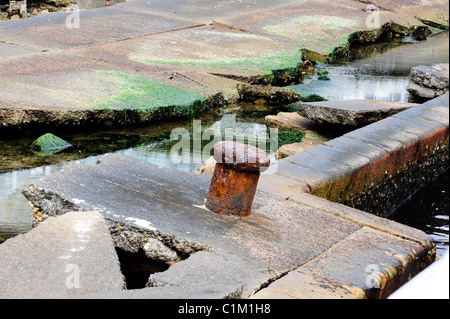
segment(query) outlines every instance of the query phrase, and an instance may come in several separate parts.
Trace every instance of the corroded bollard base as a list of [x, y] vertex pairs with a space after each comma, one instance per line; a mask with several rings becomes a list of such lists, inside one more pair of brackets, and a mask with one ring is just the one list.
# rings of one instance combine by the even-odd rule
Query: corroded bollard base
[[209, 191], [209, 196], [205, 206], [210, 210], [220, 215], [231, 215], [239, 217], [249, 217], [251, 212], [252, 204], [255, 195], [260, 174], [264, 170], [270, 165], [270, 158], [265, 152], [255, 147], [236, 142], [228, 141], [217, 143], [214, 147], [214, 157], [217, 162]]
[[206, 208], [220, 215], [231, 215], [241, 217], [246, 217], [250, 216], [251, 209], [257, 186], [260, 174], [245, 172], [241, 172], [231, 169], [223, 164], [217, 163], [215, 169], [212, 179], [209, 193], [209, 197], [206, 203]]

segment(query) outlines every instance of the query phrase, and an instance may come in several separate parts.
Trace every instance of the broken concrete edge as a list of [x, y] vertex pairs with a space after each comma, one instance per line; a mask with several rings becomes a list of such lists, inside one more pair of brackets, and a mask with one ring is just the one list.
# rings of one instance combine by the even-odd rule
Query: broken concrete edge
[[89, 212], [71, 212], [57, 218], [50, 219], [40, 227], [29, 232], [12, 238], [0, 246], [1, 261], [0, 280], [1, 285], [0, 298], [33, 298], [72, 298], [84, 294], [95, 293], [99, 291], [112, 291], [125, 289], [125, 280], [120, 268], [120, 263], [103, 216], [97, 212], [91, 211]]
[[[151, 281], [151, 285], [158, 286], [165, 286], [186, 287], [186, 283], [187, 277], [179, 282], [180, 276], [174, 275], [188, 272], [192, 274], [191, 264], [197, 260], [197, 264], [202, 264], [201, 261], [205, 258], [209, 258], [210, 262], [218, 262], [217, 267], [205, 269], [213, 272], [213, 276], [217, 275], [215, 272], [224, 267], [223, 271], [232, 269], [231, 265], [239, 265], [235, 262], [238, 257], [222, 251], [223, 248], [215, 247], [214, 249], [198, 251], [187, 259], [181, 260], [166, 271], [162, 273], [155, 274]], [[159, 234], [157, 230], [147, 222], [140, 220], [130, 219], [128, 225], [121, 229], [114, 230], [118, 235], [113, 237], [123, 248], [132, 250], [142, 246], [146, 242], [150, 239], [154, 239], [155, 234]], [[243, 263], [245, 269], [237, 272], [233, 272], [235, 285], [233, 286], [231, 291], [226, 291], [225, 294], [233, 294], [237, 290], [242, 290], [241, 297], [246, 298], [250, 296], [255, 292], [259, 291], [269, 284], [279, 279], [283, 279], [286, 273], [276, 273], [258, 274], [258, 276], [246, 276], [245, 273], [255, 269], [254, 267], [248, 267], [248, 263]], [[57, 211], [63, 215], [64, 209], [71, 210], [77, 209], [76, 204], [65, 204], [68, 207], [63, 207], [65, 202], [55, 194], [50, 194], [45, 190], [37, 190], [31, 187], [30, 190], [38, 193], [43, 196], [34, 196], [35, 203], [37, 203], [49, 211]], [[196, 271], [199, 278], [205, 268], [197, 267]], [[325, 201], [319, 204], [320, 207], [327, 203], [334, 207], [336, 204]], [[167, 242], [177, 242], [176, 238], [167, 237]], [[354, 210], [353, 211], [356, 215], [361, 214], [370, 214]], [[288, 271], [291, 272], [302, 265], [297, 265]], [[117, 228], [122, 227], [122, 222], [115, 224]], [[252, 278], [252, 282], [248, 282], [243, 278]], [[360, 228], [361, 224], [352, 222]], [[163, 241], [165, 236], [164, 234], [160, 234]], [[316, 198], [310, 194], [310, 200]], [[388, 273], [395, 273], [397, 272], [389, 270]], [[199, 282], [204, 283], [204, 280], [198, 280]], [[170, 248], [175, 248], [172, 243]], [[236, 274], [242, 276], [236, 278]], [[342, 210], [346, 207], [342, 205]], [[387, 277], [389, 281], [392, 277]], [[347, 282], [347, 287], [350, 283], [351, 282]], [[381, 225], [380, 228], [386, 228]], [[183, 241], [183, 245], [187, 241]]]
[[[387, 236], [372, 228], [364, 227], [349, 236], [315, 258], [307, 262], [278, 280], [251, 296], [252, 299], [268, 298], [285, 299], [291, 298], [300, 299], [316, 299], [320, 298], [335, 299], [383, 299], [388, 297], [399, 288], [420, 272], [426, 267], [431, 264], [429, 247], [420, 245], [415, 242], [407, 241], [391, 236]], [[389, 254], [389, 246], [395, 243], [397, 245], [404, 245], [406, 249], [401, 253], [390, 256], [391, 263], [382, 265], [373, 263], [376, 258], [368, 257], [372, 254]], [[354, 248], [360, 246], [365, 241], [378, 242], [377, 251], [370, 244], [366, 247], [367, 253]], [[337, 263], [344, 263], [345, 267], [332, 268]], [[363, 262], [367, 263], [361, 267]]]
[[169, 106], [146, 110], [123, 108], [125, 109], [53, 109], [27, 108], [4, 107], [0, 108], [0, 132], [5, 132], [5, 135], [22, 135], [24, 132], [43, 131], [51, 127], [58, 130], [70, 129], [70, 128], [83, 126], [90, 127], [112, 127], [136, 124], [146, 124], [158, 121], [166, 121], [170, 119], [191, 118], [196, 114], [200, 114], [209, 109], [221, 107], [228, 105], [229, 101], [224, 97], [223, 93], [219, 92], [216, 94], [208, 96], [203, 100], [196, 101], [191, 105], [183, 109], [176, 106]]
[[331, 53], [322, 53], [311, 51], [306, 48], [302, 49], [302, 52], [305, 60], [316, 61], [322, 63], [332, 64], [347, 59], [352, 45], [358, 45], [376, 43], [380, 41], [384, 41], [383, 37], [387, 34], [391, 34], [391, 38], [397, 37], [397, 35], [404, 37], [407, 36], [416, 36], [425, 39], [432, 33], [428, 26], [424, 26], [423, 22], [419, 21], [418, 25], [409, 26], [405, 26], [392, 22], [388, 22], [376, 29], [356, 31], [350, 34], [345, 45], [333, 48]]
[[[121, 222], [106, 218], [110, 233], [116, 247], [121, 249], [127, 252], [136, 253], [144, 248], [146, 244], [154, 240], [159, 241], [169, 251], [175, 254], [173, 258], [169, 259], [163, 256], [153, 256], [155, 260], [163, 262], [175, 262], [186, 259], [192, 254], [199, 251], [208, 251], [210, 247], [195, 243], [179, 239], [172, 235], [162, 233], [161, 231], [139, 220], [130, 220], [130, 223]], [[33, 185], [29, 185], [22, 190], [23, 195], [28, 199], [33, 209], [33, 216], [35, 219], [33, 222], [33, 229], [49, 218], [61, 216], [69, 212], [81, 212], [86, 211], [75, 204], [62, 198], [57, 194], [44, 189], [37, 188]], [[39, 197], [35, 194], [43, 194]]]
[[208, 285], [206, 284], [202, 286], [172, 286], [150, 287], [141, 289], [103, 292], [88, 294], [81, 296], [75, 298], [80, 299], [143, 299], [167, 299], [171, 300], [175, 299], [180, 300], [198, 300], [237, 299], [242, 299], [242, 286], [236, 285]]

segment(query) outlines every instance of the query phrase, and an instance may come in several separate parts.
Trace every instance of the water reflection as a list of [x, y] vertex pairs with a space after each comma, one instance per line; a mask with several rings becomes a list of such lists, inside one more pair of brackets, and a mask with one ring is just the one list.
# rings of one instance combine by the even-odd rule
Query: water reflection
[[316, 75], [300, 84], [290, 87], [302, 95], [317, 94], [329, 100], [341, 100], [364, 99], [408, 102], [409, 94], [406, 90], [409, 80], [409, 75], [412, 67], [419, 65], [429, 65], [443, 63], [449, 63], [449, 34], [445, 33], [432, 37], [425, 41], [411, 44], [405, 44], [378, 55], [363, 59], [354, 61], [331, 67], [323, 66], [329, 73], [330, 81], [319, 80]]

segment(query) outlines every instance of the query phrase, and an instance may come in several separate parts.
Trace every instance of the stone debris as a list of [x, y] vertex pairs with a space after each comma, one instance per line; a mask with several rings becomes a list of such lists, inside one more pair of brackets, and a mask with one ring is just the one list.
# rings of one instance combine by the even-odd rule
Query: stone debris
[[237, 89], [240, 99], [241, 100], [247, 102], [256, 102], [258, 101], [266, 103], [270, 105], [287, 105], [301, 100], [301, 96], [293, 90], [288, 88], [276, 87], [260, 85], [238, 84]]
[[414, 97], [416, 97], [428, 99], [432, 99], [442, 95], [449, 91], [449, 64], [437, 64], [439, 65], [427, 66], [419, 66], [412, 68], [410, 75], [410, 82], [407, 87], [407, 91]]

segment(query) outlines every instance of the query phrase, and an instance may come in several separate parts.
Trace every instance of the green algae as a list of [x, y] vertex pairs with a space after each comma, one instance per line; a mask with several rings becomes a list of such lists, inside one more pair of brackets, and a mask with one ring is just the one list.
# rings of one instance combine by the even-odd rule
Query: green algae
[[33, 142], [31, 146], [33, 153], [37, 156], [47, 156], [55, 154], [63, 150], [72, 146], [71, 144], [60, 138], [50, 133], [48, 133], [41, 136]]
[[169, 116], [173, 114], [177, 114], [193, 116], [204, 109], [205, 99], [201, 94], [151, 80], [126, 73], [114, 71], [101, 71], [100, 74], [109, 80], [113, 79], [117, 93], [113, 94], [113, 97], [100, 100], [97, 104], [90, 106], [95, 109], [116, 109], [123, 110], [123, 117], [126, 119], [128, 111], [142, 112], [163, 111], [164, 108]]
[[179, 61], [157, 60], [151, 60], [145, 59], [143, 62], [150, 64], [180, 65], [203, 66], [222, 68], [233, 67], [242, 68], [247, 74], [261, 74], [270, 75], [289, 70], [295, 72], [302, 63], [301, 55], [300, 51], [294, 53], [285, 51], [281, 51], [258, 58], [241, 58], [219, 59], [215, 61], [204, 62], [202, 61]]
[[287, 130], [278, 132], [278, 147], [285, 145], [302, 142], [306, 134], [302, 131], [297, 129], [291, 129]]

